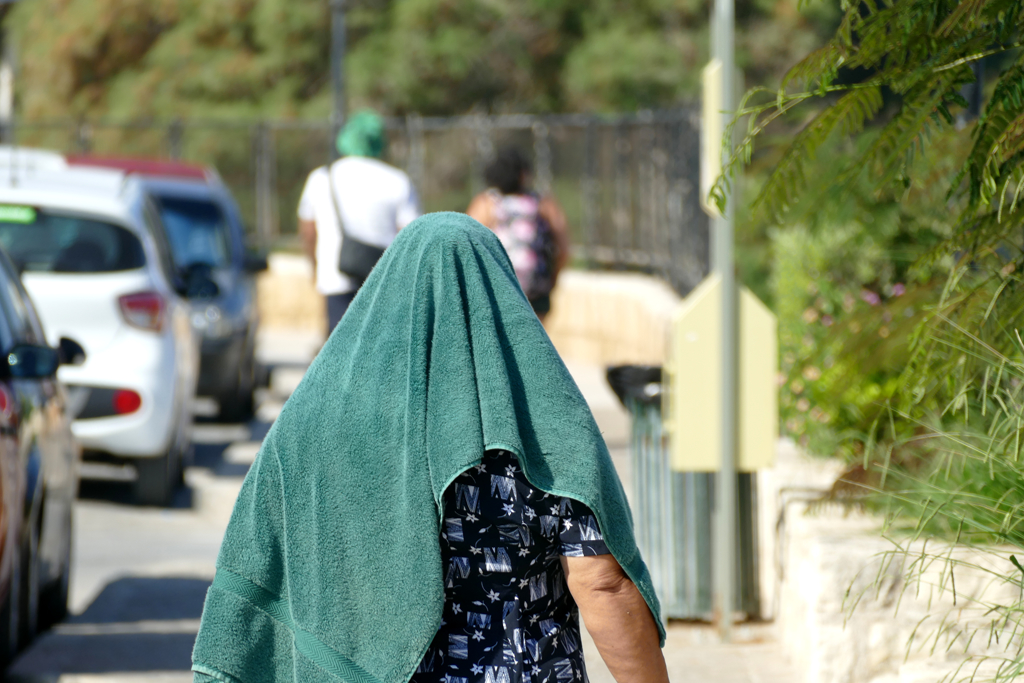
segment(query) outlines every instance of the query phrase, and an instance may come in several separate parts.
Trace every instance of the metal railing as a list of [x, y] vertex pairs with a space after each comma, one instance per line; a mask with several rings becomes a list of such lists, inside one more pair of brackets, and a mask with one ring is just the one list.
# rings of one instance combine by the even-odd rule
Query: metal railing
[[[674, 471], [670, 466], [670, 454], [662, 421], [660, 401], [646, 402], [628, 398], [626, 403], [632, 417], [631, 459], [635, 506], [633, 511], [639, 548], [648, 565], [664, 618], [713, 620], [713, 603], [712, 528], [716, 474]], [[735, 572], [736, 609], [750, 618], [759, 618], [761, 614], [757, 548], [756, 483], [752, 474], [740, 472], [737, 476], [737, 566]]]
[[[406, 170], [417, 187], [425, 210], [464, 210], [474, 194], [484, 188], [483, 170], [497, 148], [511, 144], [533, 153], [534, 183], [538, 191], [552, 193], [561, 203], [569, 219], [575, 260], [583, 266], [640, 270], [661, 276], [684, 295], [702, 279], [708, 269], [708, 221], [699, 206], [699, 117], [695, 108], [614, 116], [578, 115], [519, 115], [391, 118], [387, 122], [390, 134], [388, 161]], [[269, 246], [294, 233], [296, 205], [308, 172], [332, 159], [331, 124], [327, 121], [216, 121], [196, 119], [146, 123], [124, 123], [105, 121], [20, 121], [14, 133], [18, 144], [78, 153], [170, 157], [214, 165], [237, 198], [255, 240]]]

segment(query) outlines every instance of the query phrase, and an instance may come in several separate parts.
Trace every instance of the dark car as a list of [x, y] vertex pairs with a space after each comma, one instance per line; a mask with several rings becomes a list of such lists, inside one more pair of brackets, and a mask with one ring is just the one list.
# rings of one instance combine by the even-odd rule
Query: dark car
[[111, 167], [137, 174], [159, 210], [175, 265], [181, 272], [186, 288], [185, 294], [192, 302], [192, 324], [202, 338], [200, 371], [197, 394], [218, 400], [221, 420], [238, 421], [251, 415], [257, 376], [255, 343], [258, 315], [255, 299], [255, 274], [268, 266], [265, 256], [250, 253], [246, 248], [244, 228], [238, 208], [230, 192], [213, 170], [202, 166], [172, 161], [83, 157], [67, 157], [68, 164]]
[[73, 437], [66, 411], [64, 391], [55, 378], [59, 363], [79, 363], [85, 358], [81, 345], [62, 338], [59, 350], [47, 346], [39, 319], [9, 258], [0, 250], [0, 416], [0, 601], [0, 665], [6, 665], [20, 648], [28, 644], [40, 628], [56, 622], [66, 614], [71, 561], [72, 509], [78, 487], [80, 450]]

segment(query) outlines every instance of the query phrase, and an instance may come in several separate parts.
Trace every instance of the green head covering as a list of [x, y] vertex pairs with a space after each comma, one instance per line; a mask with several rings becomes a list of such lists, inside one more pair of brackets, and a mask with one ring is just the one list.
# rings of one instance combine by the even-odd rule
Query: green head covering
[[372, 111], [366, 110], [351, 115], [336, 138], [336, 146], [339, 153], [344, 156], [358, 156], [378, 158], [382, 156], [387, 146], [386, 132], [382, 118]]
[[244, 482], [221, 548], [216, 577], [208, 595], [193, 656], [196, 681], [234, 683], [338, 683], [407, 683], [438, 630], [445, 600], [439, 536], [443, 492], [460, 473], [480, 463], [487, 448], [515, 452], [530, 483], [546, 492], [579, 500], [594, 510], [604, 541], [658, 616], [659, 610], [646, 567], [639, 556], [624, 493], [591, 412], [522, 292], [506, 252], [494, 234], [462, 213], [425, 215], [404, 229], [385, 253], [276, 420]]

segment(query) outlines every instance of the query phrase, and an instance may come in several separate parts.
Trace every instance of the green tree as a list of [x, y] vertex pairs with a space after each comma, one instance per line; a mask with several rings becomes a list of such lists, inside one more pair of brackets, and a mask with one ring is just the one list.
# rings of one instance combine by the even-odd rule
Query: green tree
[[[748, 94], [737, 119], [748, 118], [747, 134], [738, 148], [730, 172], [752, 159], [755, 140], [773, 125], [804, 112], [807, 122], [777, 153], [771, 171], [754, 200], [752, 212], [781, 222], [803, 201], [822, 164], [829, 164], [839, 190], [866, 186], [880, 201], [896, 200], [909, 205], [930, 193], [929, 203], [946, 211], [945, 240], [920, 262], [928, 267], [944, 256], [954, 258], [947, 286], [939, 289], [935, 307], [916, 336], [903, 390], [895, 394], [902, 406], [946, 412], [951, 404], [961, 407], [962, 387], [987, 370], [971, 362], [972, 354], [939, 353], [934, 331], [951, 318], [1000, 352], [1012, 355], [1016, 340], [1006, 333], [1017, 325], [1016, 307], [1002, 307], [1018, 294], [1014, 272], [1021, 257], [1024, 202], [1017, 201], [1024, 189], [1024, 55], [1020, 49], [1024, 20], [1021, 0], [896, 0], [888, 4], [850, 3], [834, 38], [790, 68], [778, 89], [754, 88]], [[989, 96], [978, 120], [964, 129], [956, 116], [967, 104], [960, 90], [975, 80], [972, 64], [983, 59], [1001, 68], [988, 85]], [[818, 157], [838, 139], [864, 138], [856, 154]], [[923, 164], [915, 162], [938, 146], [944, 152]], [[721, 179], [714, 193], [720, 202], [728, 174]], [[817, 197], [834, 196], [815, 191]]]
[[[1019, 273], [1024, 262], [1024, 126], [1024, 3], [1020, 0], [871, 0], [844, 3], [845, 16], [832, 39], [790, 68], [778, 89], [753, 88], [738, 113], [749, 125], [728, 173], [715, 189], [717, 199], [743, 164], [771, 158], [771, 170], [753, 202], [753, 211], [785, 226], [808, 204], [867, 189], [877, 205], [899, 205], [897, 232], [888, 224], [875, 234], [915, 234], [908, 226], [917, 220], [938, 242], [908, 270], [907, 287], [919, 321], [897, 349], [879, 349], [878, 343], [859, 346], [850, 326], [864, 321], [853, 316], [812, 342], [847, 366], [879, 355], [899, 359], [901, 368], [887, 371], [893, 386], [871, 407], [836, 393], [822, 403], [859, 408], [864, 415], [856, 426], [866, 471], [858, 473], [860, 484], [879, 493], [878, 501], [892, 514], [892, 530], [911, 585], [938, 566], [942, 575], [935, 589], [956, 591], [955, 573], [973, 560], [945, 551], [929, 552], [906, 542], [906, 536], [937, 535], [981, 546], [987, 559], [971, 566], [1010, 586], [1016, 598], [984, 603], [965, 595], [933, 633], [923, 628], [914, 636], [967, 658], [969, 664], [945, 680], [1016, 680], [1024, 670], [1019, 630], [1024, 624], [1021, 563], [989, 545], [993, 541], [1022, 549], [1020, 527], [1024, 470], [1021, 465], [1024, 347], [1019, 330], [1024, 320], [1024, 282]], [[965, 121], [962, 88], [975, 80], [973, 65], [983, 59], [993, 75], [985, 85], [986, 101], [976, 122]], [[753, 149], [766, 132], [801, 116], [797, 132], [776, 148]], [[972, 657], [968, 646], [977, 635], [1004, 650]], [[986, 615], [973, 623], [956, 622], [964, 609]], [[840, 227], [829, 238], [810, 242], [827, 247], [848, 228]], [[822, 167], [830, 167], [826, 193], [819, 185]], [[853, 153], [833, 154], [852, 138]], [[864, 252], [860, 247], [845, 254], [852, 259]]]
[[[352, 106], [372, 106], [391, 113], [457, 114], [469, 111], [614, 111], [672, 106], [696, 95], [700, 70], [706, 60], [708, 1], [702, 0], [348, 0], [349, 55], [346, 70]], [[21, 62], [20, 111], [28, 120], [87, 117], [126, 119], [247, 116], [326, 117], [330, 109], [328, 0], [35, 0], [17, 5], [9, 18]], [[740, 0], [738, 17], [750, 35], [739, 46], [751, 83], [775, 82], [796, 53], [821, 44], [840, 17], [832, 8], [798, 11], [798, 0]]]
[[[1024, 132], [1024, 54], [1019, 50], [1024, 24], [1024, 4], [1018, 0], [895, 0], [886, 4], [844, 2], [846, 12], [834, 37], [788, 70], [777, 91], [760, 86], [750, 90], [738, 114], [749, 119], [749, 129], [733, 163], [750, 162], [754, 140], [774, 121], [800, 107], [817, 107], [811, 119], [787, 146], [753, 204], [779, 220], [801, 196], [807, 182], [807, 170], [816, 160], [818, 150], [835, 136], [852, 136], [863, 132], [868, 124], [881, 124], [880, 132], [868, 148], [848, 163], [848, 180], [863, 173], [873, 178], [876, 189], [907, 189], [913, 185], [913, 155], [929, 143], [929, 134], [945, 126], [956, 126], [952, 111], [968, 104], [960, 92], [975, 80], [972, 63], [995, 56], [1010, 56], [1013, 63], [999, 74], [982, 116], [971, 132], [975, 141], [957, 173], [949, 179], [949, 197], [960, 208], [957, 235], [963, 237], [969, 232], [977, 239], [980, 219], [987, 235], [1004, 233], [1015, 217], [1000, 212], [1008, 198], [1012, 202], [1021, 186]], [[892, 106], [884, 109], [885, 93], [891, 93]], [[728, 173], [720, 184], [717, 199], [722, 201], [721, 189], [729, 178]], [[766, 93], [770, 99], [761, 105], [756, 100]]]

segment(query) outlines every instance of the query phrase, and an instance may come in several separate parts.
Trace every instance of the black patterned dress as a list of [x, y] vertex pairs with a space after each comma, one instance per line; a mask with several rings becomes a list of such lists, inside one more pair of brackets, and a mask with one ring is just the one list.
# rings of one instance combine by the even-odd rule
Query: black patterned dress
[[567, 589], [559, 557], [608, 554], [592, 511], [581, 502], [540, 492], [527, 481], [514, 455], [505, 451], [487, 451], [481, 465], [462, 474], [445, 491], [443, 525], [440, 538], [446, 596], [441, 626], [410, 682], [419, 683], [587, 683], [576, 604]]

